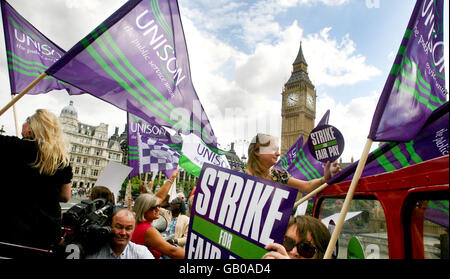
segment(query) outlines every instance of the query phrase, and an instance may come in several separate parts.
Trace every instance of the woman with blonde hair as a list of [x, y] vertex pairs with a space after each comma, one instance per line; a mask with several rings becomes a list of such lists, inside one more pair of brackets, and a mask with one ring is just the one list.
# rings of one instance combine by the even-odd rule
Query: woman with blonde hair
[[153, 221], [159, 218], [160, 214], [160, 202], [166, 197], [175, 178], [178, 174], [178, 169], [172, 173], [171, 176], [158, 191], [155, 195], [148, 193], [142, 193], [135, 201], [133, 209], [136, 215], [136, 227], [132, 237], [131, 241], [137, 244], [145, 245], [152, 253], [157, 260], [163, 255], [165, 255], [173, 259], [184, 259], [185, 253], [184, 249], [174, 246], [167, 242], [158, 230], [151, 225]]
[[44, 109], [38, 109], [32, 116], [28, 117], [22, 127], [22, 139], [11, 136], [0, 136], [0, 146], [2, 155], [0, 161], [1, 184], [0, 207], [3, 211], [2, 221], [4, 225], [0, 233], [0, 241], [10, 243], [46, 249], [51, 249], [61, 240], [61, 208], [59, 202], [66, 202], [70, 200], [71, 192], [72, 169], [69, 163], [67, 147], [59, 120], [56, 115]]
[[276, 170], [272, 168], [277, 162], [280, 155], [279, 149], [278, 138], [271, 135], [258, 133], [252, 140], [248, 149], [248, 159], [246, 172], [251, 175], [291, 186], [297, 189], [303, 193], [309, 193], [323, 184], [340, 171], [340, 167], [335, 161], [332, 166], [330, 162], [327, 163], [324, 169], [324, 176], [320, 178], [307, 181], [300, 180], [290, 176], [289, 173], [280, 170]]

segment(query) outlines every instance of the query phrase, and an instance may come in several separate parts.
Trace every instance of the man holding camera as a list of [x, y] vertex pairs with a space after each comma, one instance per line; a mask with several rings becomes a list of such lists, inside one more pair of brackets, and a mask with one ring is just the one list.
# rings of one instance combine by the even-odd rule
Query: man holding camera
[[97, 252], [86, 257], [86, 259], [154, 259], [152, 253], [148, 250], [146, 246], [136, 244], [130, 241], [132, 235], [134, 231], [136, 221], [133, 213], [127, 209], [121, 209], [114, 213], [111, 226], [114, 234], [110, 242], [106, 244]]

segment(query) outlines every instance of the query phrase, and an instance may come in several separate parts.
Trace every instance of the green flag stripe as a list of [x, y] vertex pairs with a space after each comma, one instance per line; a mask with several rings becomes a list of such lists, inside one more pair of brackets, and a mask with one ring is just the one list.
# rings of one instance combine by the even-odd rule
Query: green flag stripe
[[[396, 170], [395, 166], [393, 166], [391, 162], [386, 158], [381, 148], [378, 148], [373, 151], [373, 153], [374, 155], [379, 164], [388, 172], [391, 171]], [[393, 142], [389, 142], [387, 143], [389, 148], [388, 150], [391, 149], [397, 145], [399, 144], [394, 142]]]
[[128, 159], [131, 160], [139, 160], [139, 157], [137, 156], [128, 156]]
[[11, 56], [16, 59], [26, 64], [38, 66], [46, 70], [48, 69], [48, 67], [39, 62], [31, 61], [27, 61], [29, 60], [24, 59], [16, 54], [10, 51], [7, 51], [7, 55]]
[[39, 67], [26, 65], [27, 64], [22, 63], [19, 61], [13, 58], [9, 57], [7, 57], [8, 62], [12, 63], [10, 64], [15, 64], [27, 70], [36, 71], [41, 72], [41, 73], [45, 71], [47, 69], [43, 69]]
[[[142, 85], [126, 70], [123, 67], [117, 59], [109, 50], [101, 38], [97, 38], [96, 42], [100, 47], [109, 60], [122, 75], [138, 90], [153, 104], [159, 108], [162, 113], [158, 111], [158, 115], [163, 118], [169, 123], [173, 125], [176, 122], [173, 122], [169, 119], [170, 111], [154, 98], [148, 91], [144, 89]], [[163, 112], [166, 115], [162, 115]]]
[[298, 170], [306, 177], [308, 181], [312, 180], [312, 179], [306, 171], [298, 164], [297, 160], [294, 159], [293, 161]]
[[[417, 64], [412, 61], [406, 56], [404, 57], [405, 61], [405, 65], [406, 64], [411, 68], [414, 73], [415, 69], [417, 72], [416, 76], [412, 76], [414, 75], [405, 70], [400, 72], [403, 74], [401, 75], [403, 75], [411, 81], [415, 82], [420, 85], [419, 82], [419, 81], [426, 87], [427, 91], [432, 89], [431, 88], [431, 87], [429, 83], [428, 83], [424, 80], [421, 72], [420, 69]], [[428, 95], [430, 94], [428, 91]]]
[[125, 55], [117, 45], [110, 34], [106, 29], [106, 27], [102, 25], [102, 28], [104, 32], [105, 37], [111, 47], [124, 64], [134, 75], [138, 77], [140, 81], [158, 97], [164, 105], [166, 105], [168, 109], [163, 109], [169, 113], [170, 115], [170, 111], [175, 108], [172, 103], [168, 102], [161, 92], [150, 82], [136, 69], [126, 57]]
[[[41, 75], [43, 71], [41, 72], [32, 72], [26, 71], [11, 64], [8, 64], [8, 69], [10, 69], [24, 75], [33, 77], [37, 77]], [[44, 80], [54, 79], [57, 82], [61, 84], [68, 85], [67, 83], [62, 81], [58, 80], [51, 76], [47, 76], [43, 78], [45, 79]]]
[[130, 151], [130, 149], [128, 153], [131, 154], [139, 154], [139, 151]]
[[160, 10], [159, 6], [159, 2], [156, 0], [151, 0], [150, 3], [152, 10], [152, 12], [157, 21], [162, 28], [170, 38], [173, 42], [173, 35], [171, 31], [171, 29], [168, 25], [165, 19]]
[[[162, 93], [157, 90], [129, 61], [114, 41], [112, 37], [109, 33], [104, 25], [100, 25], [108, 42], [110, 46], [125, 65], [134, 75], [138, 77], [141, 82], [148, 88], [161, 100], [162, 104], [166, 105], [169, 109], [162, 107], [167, 113], [170, 117], [170, 111], [176, 108], [164, 97]], [[205, 138], [210, 139], [210, 136], [206, 133], [204, 133], [204, 129], [202, 129], [200, 125], [192, 120], [190, 120], [190, 124], [196, 127], [201, 133]], [[183, 123], [178, 122], [178, 124], [182, 124], [186, 128], [190, 126], [184, 120]], [[93, 35], [96, 39], [99, 36], [93, 31]], [[147, 94], [143, 93], [150, 98], [151, 95], [147, 93]], [[115, 57], [111, 61], [118, 61]], [[141, 85], [135, 81], [139, 86], [139, 87], [143, 89]], [[117, 62], [117, 64], [123, 68], [121, 64]], [[157, 102], [158, 106], [163, 106], [158, 102]], [[155, 99], [151, 96], [152, 100]], [[104, 43], [103, 41], [100, 42]]]
[[120, 85], [133, 97], [146, 107], [153, 112], [158, 115], [169, 123], [173, 125], [173, 122], [164, 115], [161, 115], [160, 112], [155, 109], [154, 106], [145, 99], [137, 92], [126, 82], [115, 72], [111, 69], [107, 63], [97, 52], [89, 43], [88, 41], [83, 39], [82, 42], [85, 48], [95, 61], [102, 67], [105, 72], [109, 75]]
[[[422, 97], [423, 101], [429, 102], [429, 100], [430, 100], [436, 103], [442, 104], [446, 101], [442, 101], [439, 97], [431, 94], [431, 86], [424, 80], [421, 72], [417, 64], [410, 60], [405, 56], [404, 58], [405, 64], [407, 64], [410, 68], [411, 66], [412, 72], [417, 71], [417, 75], [413, 77], [413, 74], [409, 72], [404, 68], [400, 71], [401, 75], [408, 80], [412, 82], [414, 82], [419, 86], [419, 90], [430, 98], [429, 99]], [[414, 93], [418, 94], [414, 87]], [[425, 85], [426, 89], [423, 87]], [[422, 103], [419, 99], [418, 101]], [[434, 106], [432, 105], [430, 104], [430, 106]]]
[[396, 145], [396, 146], [391, 149], [393, 150], [391, 150], [395, 158], [399, 161], [402, 166], [402, 167], [406, 167], [410, 165], [407, 159], [401, 151], [398, 145]]
[[137, 151], [138, 147], [134, 146], [130, 146], [129, 144], [128, 148], [131, 149], [136, 149]]
[[416, 99], [418, 102], [423, 104], [429, 109], [433, 111], [438, 107], [428, 103], [431, 101], [430, 100], [424, 97], [420, 96], [416, 89], [407, 85], [402, 83], [397, 79], [394, 83], [394, 87], [399, 91], [402, 93], [409, 95]]
[[422, 159], [416, 152], [413, 145], [415, 143], [412, 141], [405, 143], [405, 146], [408, 153], [410, 154], [411, 158], [414, 162], [415, 163], [419, 163], [423, 161]]
[[303, 159], [302, 161], [310, 168], [308, 169], [307, 167], [307, 169], [311, 174], [314, 178], [318, 178], [321, 177], [321, 174], [314, 168], [306, 157], [305, 153], [304, 153], [303, 149], [300, 149], [300, 152]]
[[[449, 210], [437, 205], [432, 201], [429, 201], [428, 206], [429, 207], [439, 210], [443, 212], [448, 215], [449, 215]], [[445, 205], [444, 201], [441, 201], [444, 205], [448, 207], [448, 200], [446, 204]]]
[[412, 30], [411, 29], [407, 29], [405, 32], [404, 37], [409, 39], [410, 38], [412, 34]]
[[[313, 172], [313, 171], [310, 170], [307, 163], [305, 162], [304, 162], [303, 158], [305, 158], [306, 159], [305, 155], [302, 159], [302, 155], [303, 150], [301, 149], [296, 152], [296, 156], [297, 160], [295, 159], [293, 160], [296, 165], [297, 169], [298, 169], [310, 180], [316, 178]], [[304, 155], [304, 152], [303, 154]], [[299, 165], [300, 164], [302, 165]]]
[[377, 159], [378, 163], [388, 172], [396, 170], [395, 166], [384, 156], [386, 155], [380, 155]]
[[[207, 238], [211, 241], [223, 247], [233, 253], [244, 259], [261, 259], [263, 255], [267, 253], [267, 250], [227, 230], [222, 228], [217, 225], [210, 222], [202, 218], [195, 214], [193, 221], [192, 229], [196, 232]], [[227, 233], [231, 238], [230, 248], [225, 247], [219, 242], [221, 234], [221, 230]]]

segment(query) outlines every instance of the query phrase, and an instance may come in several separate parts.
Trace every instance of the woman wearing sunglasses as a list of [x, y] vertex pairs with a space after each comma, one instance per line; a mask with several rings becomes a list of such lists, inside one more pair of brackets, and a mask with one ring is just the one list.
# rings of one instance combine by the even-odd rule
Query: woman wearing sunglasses
[[258, 133], [252, 140], [248, 149], [248, 160], [246, 172], [251, 175], [291, 186], [296, 188], [303, 193], [309, 193], [323, 184], [333, 176], [337, 174], [341, 170], [339, 165], [335, 162], [332, 164], [328, 161], [324, 169], [324, 176], [320, 178], [307, 181], [300, 180], [290, 176], [287, 172], [273, 169], [272, 168], [277, 162], [280, 155], [279, 150], [278, 138], [270, 135], [262, 134]]
[[174, 246], [167, 242], [158, 230], [151, 225], [153, 221], [159, 218], [160, 214], [160, 202], [166, 197], [173, 182], [179, 171], [177, 169], [158, 191], [155, 195], [147, 193], [142, 193], [135, 201], [133, 209], [136, 215], [136, 227], [131, 239], [131, 241], [137, 244], [145, 245], [152, 253], [156, 259], [159, 259], [163, 254], [173, 259], [183, 259], [185, 255], [184, 249]]
[[264, 255], [262, 259], [323, 259], [324, 254], [328, 245], [331, 236], [329, 231], [321, 221], [311, 216], [296, 216], [295, 218], [291, 217], [282, 245], [275, 243], [271, 243], [265, 247], [269, 252]]

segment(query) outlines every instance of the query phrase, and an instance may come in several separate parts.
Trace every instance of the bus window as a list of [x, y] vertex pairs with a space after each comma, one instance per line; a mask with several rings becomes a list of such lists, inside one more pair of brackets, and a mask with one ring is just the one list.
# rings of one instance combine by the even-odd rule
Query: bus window
[[[350, 204], [349, 210], [346, 216], [346, 220], [339, 236], [337, 246], [337, 258], [342, 259], [353, 258], [352, 253], [347, 253], [350, 239], [356, 238], [361, 245], [363, 253], [358, 253], [361, 258], [370, 259], [389, 259], [387, 232], [385, 214], [380, 202], [375, 199], [362, 199], [354, 198]], [[345, 200], [341, 198], [326, 198], [321, 202], [319, 212], [319, 218], [328, 228], [331, 220], [336, 224], [344, 201]], [[354, 245], [349, 246], [354, 248]]]
[[412, 252], [414, 258], [437, 259], [449, 259], [449, 238], [448, 233], [449, 217], [448, 212], [449, 200], [438, 200], [424, 199], [417, 201], [411, 211], [411, 234]]

